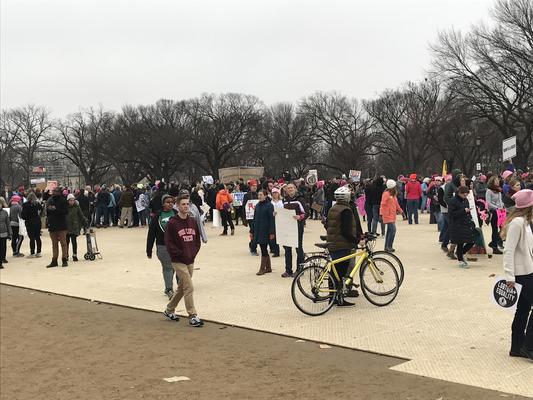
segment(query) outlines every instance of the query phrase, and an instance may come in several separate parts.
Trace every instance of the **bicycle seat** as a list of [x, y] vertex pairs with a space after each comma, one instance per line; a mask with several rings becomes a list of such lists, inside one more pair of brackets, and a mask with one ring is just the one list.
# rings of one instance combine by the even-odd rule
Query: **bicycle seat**
[[376, 234], [369, 232], [368, 232], [364, 234], [364, 237], [366, 241], [371, 241], [377, 239], [377, 237], [380, 235]]
[[315, 243], [315, 247], [316, 246], [320, 248], [327, 249], [329, 247], [330, 243], [326, 242], [321, 242], [319, 243]]

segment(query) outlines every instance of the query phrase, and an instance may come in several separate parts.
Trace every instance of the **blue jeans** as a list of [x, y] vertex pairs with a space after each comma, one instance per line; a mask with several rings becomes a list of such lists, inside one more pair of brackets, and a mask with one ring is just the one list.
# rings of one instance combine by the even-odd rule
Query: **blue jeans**
[[[372, 208], [372, 228], [371, 232], [375, 234], [377, 233], [377, 226], [379, 222], [379, 217], [380, 205], [373, 205]], [[381, 232], [382, 236], [385, 235], [385, 224], [381, 222]]]
[[96, 225], [99, 226], [101, 225], [101, 218], [103, 215], [104, 220], [102, 225], [107, 226], [109, 225], [109, 208], [105, 205], [100, 205], [97, 207], [96, 214]]
[[407, 207], [408, 221], [411, 225], [413, 221], [412, 220], [414, 215], [414, 218], [415, 224], [418, 224], [418, 209], [420, 202], [419, 198], [414, 200], [407, 200]]
[[449, 222], [448, 213], [441, 213], [441, 218], [442, 222], [441, 229], [439, 237], [439, 241], [441, 242], [441, 246], [443, 247], [447, 247], [449, 243], [449, 234], [448, 230], [449, 226]]
[[388, 250], [393, 248], [393, 243], [395, 238], [396, 230], [396, 226], [394, 222], [386, 224], [387, 228], [385, 239], [385, 250]]

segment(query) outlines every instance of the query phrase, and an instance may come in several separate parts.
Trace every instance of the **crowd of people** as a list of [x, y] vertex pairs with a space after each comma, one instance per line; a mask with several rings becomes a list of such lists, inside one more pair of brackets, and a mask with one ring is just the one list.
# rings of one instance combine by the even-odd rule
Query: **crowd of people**
[[[369, 232], [384, 236], [384, 250], [393, 253], [397, 218], [400, 214], [409, 225], [420, 223], [419, 213], [429, 213], [429, 224], [435, 224], [441, 248], [448, 258], [458, 261], [460, 267], [468, 269], [468, 261], [477, 261], [476, 255], [485, 253], [487, 247], [492, 248], [491, 255], [504, 255], [503, 262], [509, 285], [522, 284], [523, 288], [514, 322], [511, 356], [530, 356], [533, 348], [533, 321], [527, 322], [533, 300], [533, 239], [531, 226], [533, 221], [533, 175], [509, 168], [499, 174], [482, 174], [469, 178], [459, 170], [453, 170], [450, 174], [422, 177], [412, 172], [408, 177], [401, 175], [395, 180], [382, 176], [355, 182], [343, 176], [309, 185], [305, 179], [270, 179], [265, 177], [243, 181], [188, 184], [167, 183], [85, 187], [78, 190], [57, 187], [50, 191], [26, 190], [22, 187], [0, 199], [0, 269], [6, 264], [7, 240], [11, 240], [12, 257], [24, 257], [22, 246], [27, 235], [29, 242], [29, 257], [41, 257], [42, 244], [41, 233], [46, 226], [52, 243], [52, 258], [46, 268], [67, 267], [69, 261], [78, 262], [77, 236], [86, 228], [129, 227], [147, 226], [146, 253], [148, 258], [152, 258], [154, 244], [162, 268], [165, 294], [170, 299], [164, 314], [168, 319], [179, 320], [175, 310], [180, 300], [184, 299], [191, 326], [203, 326], [194, 305], [192, 278], [195, 258], [202, 243], [207, 243], [206, 222], [220, 220], [222, 228], [221, 236], [233, 236], [240, 221], [249, 232], [248, 250], [251, 256], [260, 256], [258, 276], [272, 272], [271, 257], [279, 257], [281, 248], [276, 239], [276, 214], [280, 208], [292, 210], [297, 224], [297, 248], [283, 246], [285, 266], [282, 278], [290, 278], [304, 263], [303, 237], [308, 220], [321, 220], [326, 230], [332, 259], [344, 257], [363, 239], [361, 217]], [[491, 226], [491, 240], [486, 247], [482, 232], [478, 227], [485, 223]], [[337, 265], [342, 276], [349, 270], [348, 262]], [[338, 298], [337, 306], [353, 306], [346, 299]], [[357, 297], [357, 291], [353, 288], [346, 297]], [[59, 245], [61, 249], [61, 264], [59, 264]]]

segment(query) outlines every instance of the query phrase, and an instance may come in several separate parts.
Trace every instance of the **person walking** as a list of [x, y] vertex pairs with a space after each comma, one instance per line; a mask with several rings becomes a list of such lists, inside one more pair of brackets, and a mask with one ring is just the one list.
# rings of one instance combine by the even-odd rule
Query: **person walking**
[[67, 217], [67, 235], [66, 239], [67, 243], [67, 260], [69, 256], [69, 246], [72, 242], [72, 259], [75, 263], [78, 261], [77, 254], [77, 238], [79, 235], [82, 227], [86, 226], [87, 222], [85, 217], [74, 195], [70, 193], [67, 197], [68, 208]]
[[53, 254], [51, 263], [45, 267], [50, 268], [58, 266], [59, 244], [61, 245], [62, 263], [62, 267], [68, 267], [68, 253], [66, 237], [67, 233], [67, 223], [66, 218], [68, 211], [67, 202], [64, 196], [62, 196], [60, 188], [56, 187], [53, 191], [51, 197], [47, 200], [46, 209], [48, 220], [48, 227], [49, 233], [52, 243]]
[[34, 192], [30, 192], [27, 198], [27, 202], [23, 204], [21, 215], [21, 217], [25, 222], [26, 229], [30, 243], [30, 254], [29, 258], [37, 257], [41, 257], [42, 242], [41, 237], [41, 231], [42, 227], [41, 222], [41, 215], [43, 210], [43, 206], [38, 200]]
[[396, 215], [404, 213], [400, 206], [397, 199], [396, 181], [389, 179], [386, 183], [386, 189], [383, 193], [380, 208], [380, 218], [387, 227], [385, 239], [385, 251], [391, 252], [395, 251], [393, 247], [396, 231]]
[[522, 289], [518, 302], [512, 326], [511, 347], [509, 355], [513, 357], [523, 357], [533, 360], [533, 316], [532, 312], [533, 298], [533, 190], [523, 189], [514, 194], [515, 208], [508, 217], [502, 230], [502, 237], [505, 241], [503, 260], [503, 267], [508, 287], [514, 287], [515, 283], [522, 284]]
[[504, 209], [504, 206], [502, 198], [502, 189], [500, 186], [500, 180], [496, 175], [492, 175], [488, 182], [488, 187], [486, 193], [486, 201], [490, 214], [490, 221], [492, 233], [489, 245], [493, 250], [493, 254], [503, 254], [498, 245], [500, 242], [498, 222], [498, 210]]
[[21, 203], [22, 199], [19, 195], [13, 195], [11, 198], [10, 212], [9, 215], [12, 232], [12, 236], [11, 245], [14, 257], [24, 257], [24, 254], [20, 252], [21, 247], [24, 237], [20, 232], [20, 222], [22, 207], [19, 203]]
[[7, 255], [7, 240], [12, 240], [12, 231], [9, 217], [9, 213], [6, 211], [7, 207], [6, 200], [2, 197], [0, 197], [0, 269], [4, 269], [3, 264], [7, 263], [6, 257]]
[[178, 214], [170, 218], [166, 226], [164, 238], [166, 247], [172, 261], [172, 265], [178, 276], [179, 280], [177, 289], [167, 306], [163, 314], [168, 318], [175, 321], [180, 320], [175, 310], [181, 299], [184, 298], [186, 310], [189, 316], [189, 325], [195, 327], [200, 327], [205, 324], [198, 316], [195, 308], [193, 294], [194, 290], [192, 280], [195, 259], [201, 247], [200, 235], [196, 221], [189, 214], [189, 196], [181, 195], [177, 197]]
[[450, 241], [456, 245], [456, 256], [459, 263], [459, 267], [464, 268], [468, 268], [468, 264], [464, 259], [464, 255], [474, 246], [474, 231], [475, 227], [471, 217], [471, 212], [469, 202], [467, 198], [470, 190], [467, 186], [460, 186], [458, 189], [456, 194], [448, 203], [449, 231]]
[[409, 182], [405, 186], [405, 193], [407, 204], [407, 209], [408, 223], [411, 224], [413, 223], [413, 216], [414, 218], [414, 223], [417, 224], [419, 223], [418, 218], [418, 211], [423, 193], [420, 183], [417, 179], [417, 175], [414, 173], [409, 176]]
[[231, 230], [231, 235], [233, 236], [235, 232], [235, 228], [232, 221], [231, 214], [233, 201], [233, 197], [227, 190], [225, 185], [221, 184], [218, 188], [216, 199], [216, 209], [220, 212], [223, 228], [223, 232], [220, 236], [227, 235], [228, 224]]
[[[303, 240], [304, 228], [304, 224], [308, 214], [308, 210], [306, 209], [305, 200], [302, 196], [297, 193], [295, 185], [291, 183], [286, 186], [286, 196], [284, 199], [284, 208], [286, 209], [293, 210], [296, 214], [292, 217], [297, 220], [298, 236], [298, 247], [296, 248], [297, 258], [297, 270], [304, 261]], [[283, 246], [285, 255], [285, 271], [281, 276], [285, 278], [288, 277], [293, 277], [292, 254], [292, 247]]]
[[[162, 197], [163, 206], [156, 216], [152, 217], [148, 230], [146, 246], [146, 253], [148, 258], [151, 259], [154, 241], [156, 245], [156, 255], [161, 264], [164, 283], [164, 293], [170, 300], [174, 293], [173, 284], [173, 280], [175, 273], [170, 256], [165, 245], [164, 235], [166, 226], [169, 220], [177, 214], [177, 210], [173, 210], [174, 202], [174, 198], [168, 194], [164, 194]], [[178, 284], [177, 273], [176, 275], [176, 281]]]
[[252, 226], [253, 228], [250, 232], [251, 240], [260, 245], [261, 253], [261, 259], [260, 268], [256, 275], [263, 275], [272, 272], [270, 256], [268, 252], [268, 245], [275, 239], [275, 231], [274, 208], [268, 195], [268, 191], [265, 189], [261, 189], [258, 193], [258, 199], [259, 201], [255, 208], [254, 218]]
[[131, 228], [133, 224], [133, 216], [134, 196], [131, 188], [128, 184], [125, 189], [122, 193], [120, 197], [119, 206], [121, 208], [121, 212], [120, 216], [119, 225], [120, 228], [124, 228], [127, 219], [128, 228]]

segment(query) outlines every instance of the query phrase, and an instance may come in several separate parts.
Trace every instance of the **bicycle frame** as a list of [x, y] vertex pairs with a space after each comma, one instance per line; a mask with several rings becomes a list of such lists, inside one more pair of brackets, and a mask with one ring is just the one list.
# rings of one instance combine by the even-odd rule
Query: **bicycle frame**
[[[368, 248], [363, 248], [365, 249], [360, 249], [348, 255], [334, 260], [330, 260], [326, 266], [323, 273], [315, 283], [316, 287], [320, 287], [325, 278], [331, 270], [333, 272], [334, 276], [338, 282], [342, 282], [342, 278], [340, 277], [336, 267], [335, 266], [336, 264], [361, 256], [361, 257], [356, 263], [349, 275], [345, 283], [349, 285], [353, 282], [353, 278], [365, 261], [370, 260]], [[376, 274], [373, 263], [370, 261], [370, 269], [374, 278], [379, 282], [381, 281], [378, 274]], [[325, 291], [330, 293], [335, 291], [330, 289], [324, 290], [319, 291]]]

